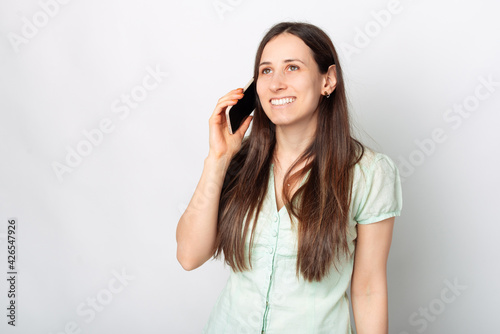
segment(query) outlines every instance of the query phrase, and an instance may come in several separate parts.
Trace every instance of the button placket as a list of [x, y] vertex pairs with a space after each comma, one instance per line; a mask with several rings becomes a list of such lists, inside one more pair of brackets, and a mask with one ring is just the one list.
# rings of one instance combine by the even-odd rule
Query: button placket
[[269, 281], [267, 293], [266, 298], [266, 303], [263, 320], [262, 329], [262, 333], [266, 333], [265, 332], [267, 325], [267, 318], [269, 311], [269, 301], [270, 291], [272, 283], [272, 279], [274, 275], [275, 265], [275, 259], [276, 251], [278, 243], [279, 227], [280, 223], [279, 214], [277, 211], [274, 215], [273, 220], [274, 224], [271, 224], [272, 228], [272, 236], [276, 239], [271, 239], [272, 243], [274, 240], [274, 245], [269, 247], [269, 253], [272, 254], [271, 267], [271, 273], [269, 277]]

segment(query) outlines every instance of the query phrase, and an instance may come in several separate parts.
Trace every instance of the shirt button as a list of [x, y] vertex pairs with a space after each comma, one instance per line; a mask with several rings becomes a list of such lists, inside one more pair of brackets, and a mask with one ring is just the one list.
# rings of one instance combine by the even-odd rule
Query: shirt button
[[269, 249], [269, 253], [273, 254], [271, 253], [273, 253], [273, 249], [271, 246]]

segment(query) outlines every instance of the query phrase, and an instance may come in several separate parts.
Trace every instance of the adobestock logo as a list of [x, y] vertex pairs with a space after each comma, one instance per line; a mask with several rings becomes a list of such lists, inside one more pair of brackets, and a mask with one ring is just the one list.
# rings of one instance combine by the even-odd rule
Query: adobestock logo
[[371, 11], [372, 20], [366, 22], [363, 28], [355, 27], [355, 35], [352, 44], [345, 42], [341, 43], [340, 47], [348, 62], [351, 62], [351, 57], [355, 54], [360, 54], [362, 49], [367, 48], [376, 37], [381, 34], [384, 28], [388, 26], [392, 22], [393, 16], [399, 14], [403, 9], [399, 0], [390, 0], [387, 4], [387, 8], [376, 11]]
[[215, 0], [213, 3], [214, 8], [216, 12], [221, 20], [224, 20], [224, 16], [226, 12], [230, 12], [232, 11], [244, 1], [242, 0]]
[[[59, 182], [63, 182], [63, 175], [70, 174], [79, 166], [83, 163], [85, 157], [90, 156], [94, 149], [102, 144], [107, 135], [111, 134], [116, 128], [116, 124], [111, 118], [105, 117], [99, 121], [98, 126], [89, 130], [85, 129], [81, 132], [85, 139], [81, 139], [74, 147], [66, 144], [66, 149], [67, 153], [63, 162], [53, 161], [51, 165], [54, 172]], [[129, 93], [122, 93], [119, 98], [115, 99], [112, 103], [111, 108], [111, 112], [119, 115], [118, 118], [122, 121], [129, 117], [131, 109], [137, 109], [144, 100], [148, 97], [150, 92], [155, 91], [168, 75], [168, 73], [161, 70], [158, 64], [154, 69], [149, 65], [146, 69], [147, 74], [143, 78], [141, 84], [136, 85], [131, 89]]]
[[[87, 324], [91, 322], [96, 318], [97, 314], [103, 312], [114, 299], [115, 296], [123, 292], [130, 282], [136, 279], [134, 276], [127, 274], [126, 269], [122, 267], [121, 271], [113, 270], [112, 273], [113, 277], [109, 279], [105, 288], [98, 291], [95, 295], [87, 297], [85, 301], [80, 303], [76, 308], [76, 313], [79, 317], [84, 318], [84, 322]], [[76, 321], [72, 320], [63, 325], [63, 329], [56, 332], [51, 332], [48, 334], [80, 334], [84, 332], [82, 326]]]
[[[467, 288], [465, 285], [460, 285], [456, 277], [452, 282], [446, 278], [443, 282], [445, 286], [441, 291], [439, 297], [431, 300], [426, 307], [419, 307], [417, 311], [411, 314], [408, 319], [410, 325], [415, 327], [416, 332], [423, 333], [428, 327], [430, 323], [435, 322], [438, 318], [447, 308], [449, 304], [454, 303], [457, 299]], [[410, 334], [409, 332], [405, 331], [398, 333], [401, 334]]]
[[[482, 102], [490, 98], [496, 91], [500, 84], [500, 82], [494, 80], [493, 75], [489, 73], [488, 77], [480, 76], [477, 79], [479, 83], [474, 89], [473, 93], [467, 96], [459, 103], [455, 103], [453, 107], [449, 108], [444, 112], [443, 117], [444, 121], [449, 124], [452, 130], [456, 130], [462, 125], [464, 120], [469, 119], [480, 106]], [[399, 155], [396, 163], [400, 172], [402, 182], [415, 173], [417, 167], [423, 165], [428, 157], [434, 154], [439, 144], [443, 143], [449, 138], [444, 128], [440, 127], [436, 127], [431, 132], [431, 136], [421, 139], [415, 139], [414, 142], [417, 148], [410, 152], [408, 156]]]
[[24, 16], [21, 19], [23, 24], [21, 28], [20, 34], [12, 32], [9, 32], [7, 36], [12, 47], [17, 54], [20, 50], [19, 47], [24, 44], [28, 44], [34, 37], [36, 37], [41, 29], [47, 26], [51, 19], [57, 16], [60, 11], [62, 5], [68, 4], [71, 0], [41, 0], [38, 2], [41, 9], [34, 13], [30, 19]]

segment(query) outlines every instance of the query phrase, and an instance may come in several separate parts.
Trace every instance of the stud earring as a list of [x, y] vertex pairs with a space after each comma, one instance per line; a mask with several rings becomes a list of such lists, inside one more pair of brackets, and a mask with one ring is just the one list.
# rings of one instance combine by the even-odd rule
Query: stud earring
[[330, 93], [329, 95], [327, 91], [324, 91], [324, 97], [325, 95], [327, 99], [328, 98], [330, 97]]

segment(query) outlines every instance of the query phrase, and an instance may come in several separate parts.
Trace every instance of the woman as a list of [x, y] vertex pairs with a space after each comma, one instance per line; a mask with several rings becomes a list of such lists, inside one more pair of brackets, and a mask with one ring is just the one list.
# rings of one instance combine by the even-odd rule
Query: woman
[[[190, 202], [177, 227], [177, 258], [185, 270], [193, 270], [212, 257], [219, 258], [223, 252], [225, 261], [231, 268], [231, 275], [217, 301], [203, 332], [220, 334], [255, 333], [353, 333], [350, 322], [347, 289], [351, 281], [352, 307], [357, 333], [388, 333], [388, 316], [386, 266], [395, 216], [400, 216], [402, 205], [401, 188], [398, 170], [390, 158], [365, 147], [351, 135], [343, 77], [337, 55], [329, 36], [312, 24], [284, 22], [273, 26], [262, 40], [256, 55], [254, 73], [258, 98], [254, 116], [248, 117], [234, 135], [229, 135], [224, 110], [243, 96], [241, 89], [233, 90], [220, 99], [209, 121], [209, 151], [200, 181]], [[249, 136], [243, 139], [252, 119], [253, 123]]]

